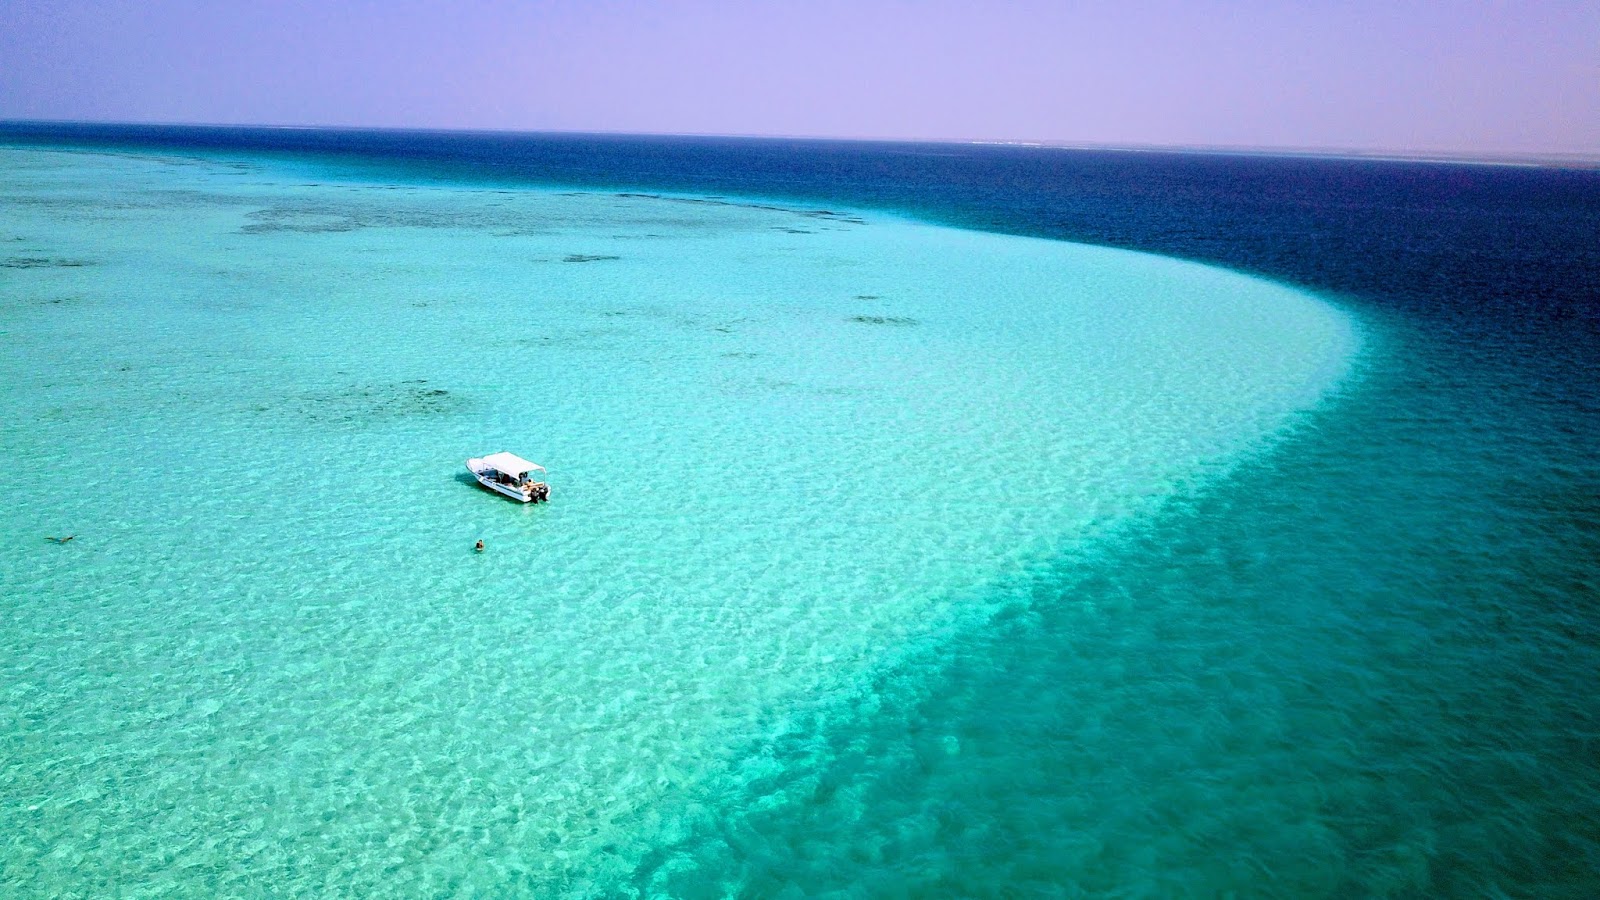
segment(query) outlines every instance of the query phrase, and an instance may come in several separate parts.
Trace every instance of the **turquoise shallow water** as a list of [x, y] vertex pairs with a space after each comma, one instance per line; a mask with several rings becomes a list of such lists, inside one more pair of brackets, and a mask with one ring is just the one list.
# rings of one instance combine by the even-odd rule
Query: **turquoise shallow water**
[[[4, 150], [0, 309], [5, 629], [0, 827], [6, 891], [31, 895], [391, 894], [777, 891], [796, 878], [767, 871], [739, 823], [766, 814], [871, 856], [893, 845], [870, 815], [916, 803], [927, 783], [889, 778], [873, 729], [902, 735], [916, 705], [1028, 688], [990, 651], [973, 693], [943, 689], [969, 649], [1031, 622], [1030, 597], [1070, 566], [1089, 587], [1164, 514], [1294, 433], [1351, 375], [1362, 339], [1350, 317], [1308, 294], [1238, 273], [1129, 252], [941, 228], [873, 213], [612, 193], [482, 189], [365, 180], [267, 161]], [[1152, 654], [1192, 618], [1203, 640], [1170, 665], [1233, 661], [1234, 705], [1167, 722], [1190, 699], [1137, 651], [1087, 643], [1075, 670], [1102, 730], [1128, 708], [1148, 709], [1150, 733], [1204, 735], [1208, 716], [1248, 717], [1214, 752], [1241, 760], [1238, 780], [1195, 785], [1177, 802], [1212, 809], [1264, 791], [1270, 822], [1321, 815], [1314, 787], [1260, 781], [1259, 761], [1293, 743], [1277, 655], [1231, 648], [1215, 611], [1180, 610], [1186, 589], [1177, 583], [1123, 635]], [[1035, 825], [1084, 829], [1083, 889], [1111, 886], [1105, 845], [1160, 847], [1106, 813], [1136, 818], [1141, 758], [1119, 742], [1079, 737], [1064, 783], [1084, 786], [1078, 820]], [[503, 502], [466, 482], [463, 458], [505, 448], [549, 465], [555, 502], [532, 509]], [[967, 734], [937, 733], [924, 776], [1006, 764]], [[1017, 647], [1050, 634], [1096, 635], [1092, 619], [1022, 634]], [[890, 816], [901, 828], [940, 827], [938, 811]], [[795, 813], [794, 784], [825, 812]], [[1084, 601], [1109, 616], [1135, 598]]]
[[[968, 630], [876, 681], [842, 721], [806, 721], [748, 757], [782, 760], [767, 779], [743, 779], [735, 769], [707, 790], [697, 818], [660, 845], [629, 882], [641, 891], [676, 896], [841, 894], [871, 896], [1593, 896], [1597, 879], [1592, 674], [1600, 668], [1586, 602], [1597, 595], [1585, 519], [1594, 495], [1563, 491], [1562, 476], [1526, 463], [1550, 444], [1500, 426], [1478, 443], [1396, 445], [1413, 430], [1420, 410], [1394, 403], [1420, 378], [1445, 379], [1440, 357], [1402, 358], [1388, 334], [1369, 338], [1356, 386], [1267, 452], [1109, 535], [1068, 550], [981, 629]], [[1479, 404], [1447, 410], [1464, 429], [1488, 427]]]

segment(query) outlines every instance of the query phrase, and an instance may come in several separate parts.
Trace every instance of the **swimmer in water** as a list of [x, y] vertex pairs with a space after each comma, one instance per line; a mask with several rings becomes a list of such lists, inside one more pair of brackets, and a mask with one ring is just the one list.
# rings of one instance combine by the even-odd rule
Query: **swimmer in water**
[[475, 551], [480, 553], [485, 551], [484, 543], [481, 539], [476, 542], [475, 547]]

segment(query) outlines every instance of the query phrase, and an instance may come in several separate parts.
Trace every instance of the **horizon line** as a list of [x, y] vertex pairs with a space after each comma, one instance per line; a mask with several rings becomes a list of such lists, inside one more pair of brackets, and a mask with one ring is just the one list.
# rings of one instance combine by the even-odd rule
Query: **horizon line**
[[630, 137], [667, 137], [754, 140], [795, 140], [820, 142], [1012, 147], [1033, 149], [1141, 153], [1179, 153], [1264, 156], [1583, 169], [1600, 169], [1600, 151], [1524, 151], [1490, 152], [1463, 150], [1419, 150], [1373, 147], [1291, 145], [1181, 144], [992, 138], [961, 138], [893, 137], [862, 135], [768, 134], [720, 132], [628, 131], [600, 129], [579, 130], [393, 125], [299, 124], [268, 123], [22, 118], [0, 118], [0, 125], [51, 125], [134, 126], [184, 128], [235, 128], [269, 130], [407, 132], [420, 133]]

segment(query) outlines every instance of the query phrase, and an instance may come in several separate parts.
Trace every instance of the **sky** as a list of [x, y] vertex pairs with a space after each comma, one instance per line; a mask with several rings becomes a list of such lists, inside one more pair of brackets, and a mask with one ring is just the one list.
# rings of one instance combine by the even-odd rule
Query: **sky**
[[1105, 145], [1212, 146], [1447, 153], [1600, 155], [1600, 0], [1271, 2], [912, 0], [460, 0], [454, 3], [413, 0], [0, 0], [0, 119], [34, 119], [1031, 141]]

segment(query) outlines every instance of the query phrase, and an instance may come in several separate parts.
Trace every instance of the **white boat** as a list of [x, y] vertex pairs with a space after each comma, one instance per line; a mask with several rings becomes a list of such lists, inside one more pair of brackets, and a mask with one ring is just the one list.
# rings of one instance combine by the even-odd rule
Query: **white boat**
[[548, 501], [550, 492], [549, 484], [535, 477], [535, 473], [541, 476], [547, 471], [539, 465], [508, 452], [499, 452], [480, 458], [469, 458], [465, 464], [482, 486], [524, 503]]

